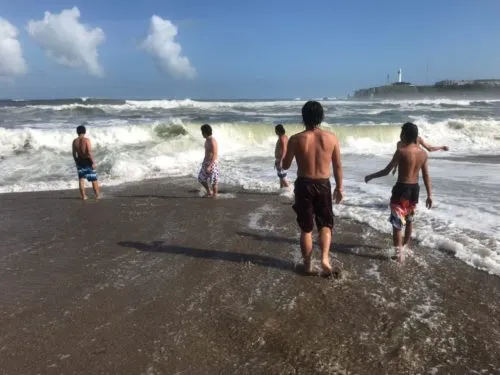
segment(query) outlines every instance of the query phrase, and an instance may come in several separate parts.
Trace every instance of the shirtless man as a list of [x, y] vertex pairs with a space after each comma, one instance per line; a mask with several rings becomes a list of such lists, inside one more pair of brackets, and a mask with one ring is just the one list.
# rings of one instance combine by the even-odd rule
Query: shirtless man
[[321, 104], [315, 101], [309, 101], [302, 107], [302, 117], [306, 130], [293, 136], [289, 139], [287, 151], [281, 167], [286, 170], [290, 168], [292, 162], [295, 157], [298, 168], [295, 184], [295, 202], [293, 207], [297, 215], [297, 221], [301, 231], [300, 242], [304, 265], [307, 273], [312, 272], [311, 261], [313, 246], [313, 240], [312, 233], [315, 220], [319, 235], [319, 242], [322, 254], [322, 260], [321, 264], [323, 271], [326, 275], [332, 275], [333, 271], [329, 256], [333, 225], [332, 194], [330, 182], [331, 173], [330, 168], [333, 164], [333, 173], [336, 185], [333, 195], [336, 205], [343, 200], [343, 170], [341, 161], [339, 141], [335, 135], [329, 132], [318, 129], [325, 116]]
[[[206, 190], [206, 197], [217, 197], [218, 191], [219, 170], [218, 159], [218, 146], [216, 141], [212, 134], [212, 129], [210, 125], [204, 124], [201, 128], [202, 136], [206, 139], [205, 144], [205, 156], [198, 176], [198, 180]], [[210, 186], [212, 187], [212, 191], [210, 191]]]
[[286, 188], [290, 186], [286, 178], [287, 174], [282, 167], [283, 160], [286, 154], [287, 148], [288, 138], [285, 133], [284, 127], [280, 124], [275, 126], [275, 132], [278, 137], [276, 144], [275, 151], [275, 167], [277, 170], [277, 174], [280, 180], [280, 188]]
[[[417, 145], [421, 146], [427, 150], [429, 152], [442, 151], [449, 151], [449, 150], [448, 146], [432, 146], [426, 142], [424, 140], [422, 137], [418, 136], [417, 141]], [[397, 145], [397, 149], [398, 149], [403, 145], [403, 141], [398, 141]], [[393, 170], [392, 174], [394, 175], [395, 174], [397, 170], [397, 165]]]
[[[366, 184], [373, 179], [388, 175], [393, 167], [399, 167], [398, 179], [392, 190], [391, 202], [391, 212], [390, 221], [393, 227], [393, 243], [396, 249], [396, 255], [400, 263], [404, 261], [402, 248], [410, 242], [413, 226], [413, 222], [415, 211], [419, 198], [419, 173], [422, 169], [422, 174], [427, 193], [426, 206], [429, 210], [432, 206], [432, 193], [431, 182], [428, 170], [428, 156], [426, 152], [420, 148], [418, 141], [418, 128], [415, 124], [407, 122], [403, 125], [401, 133], [401, 144], [396, 151], [391, 161], [383, 170], [365, 177]], [[406, 225], [404, 239], [402, 235], [402, 227]]]
[[78, 137], [72, 142], [72, 153], [77, 169], [79, 181], [79, 188], [82, 200], [86, 200], [87, 198], [85, 191], [85, 179], [90, 182], [92, 182], [92, 186], [97, 200], [100, 196], [99, 187], [95, 170], [95, 161], [92, 153], [90, 141], [89, 139], [85, 137], [86, 131], [86, 127], [82, 125], [77, 127], [77, 131]]

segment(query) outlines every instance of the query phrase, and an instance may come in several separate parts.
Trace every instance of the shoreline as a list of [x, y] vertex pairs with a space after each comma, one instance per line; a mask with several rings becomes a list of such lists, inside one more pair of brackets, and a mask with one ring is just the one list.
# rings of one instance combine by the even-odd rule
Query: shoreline
[[[390, 233], [379, 233], [364, 225], [336, 218], [331, 253], [343, 263], [344, 271], [340, 280], [303, 276], [299, 270], [300, 248], [290, 198], [268, 193], [240, 191], [222, 186], [223, 197], [217, 200], [197, 198], [197, 184], [188, 178], [151, 181], [109, 189], [101, 201], [79, 201], [77, 190], [0, 194], [2, 210], [0, 233], [3, 245], [0, 254], [0, 323], [4, 329], [0, 335], [0, 360], [5, 374], [51, 373], [126, 373], [149, 374], [185, 372], [192, 374], [221, 373], [266, 374], [301, 373], [332, 374], [345, 373], [368, 374], [500, 372], [500, 321], [500, 279], [471, 267], [444, 253], [415, 245], [413, 256], [402, 266], [388, 260], [386, 252], [391, 242]], [[319, 253], [314, 249], [314, 265], [318, 269]]]

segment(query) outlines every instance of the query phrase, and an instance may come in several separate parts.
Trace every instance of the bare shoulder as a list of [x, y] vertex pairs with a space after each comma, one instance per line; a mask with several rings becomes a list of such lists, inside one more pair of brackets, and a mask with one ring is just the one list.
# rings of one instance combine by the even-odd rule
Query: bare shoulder
[[424, 149], [419, 148], [418, 151], [418, 156], [422, 162], [423, 162], [427, 161], [428, 157], [428, 153], [423, 150]]
[[334, 132], [326, 130], [322, 130], [322, 133], [325, 138], [329, 140], [328, 141], [335, 145], [338, 143], [338, 138], [336, 134]]

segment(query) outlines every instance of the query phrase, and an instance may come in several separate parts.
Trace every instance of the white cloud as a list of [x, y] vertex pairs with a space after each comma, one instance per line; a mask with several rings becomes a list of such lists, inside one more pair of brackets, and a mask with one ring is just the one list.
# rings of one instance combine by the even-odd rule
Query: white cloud
[[9, 77], [22, 75], [27, 72], [27, 65], [24, 59], [21, 46], [17, 39], [18, 29], [6, 20], [0, 17], [0, 77]]
[[187, 57], [181, 55], [181, 45], [174, 40], [178, 32], [177, 28], [171, 21], [162, 19], [162, 18], [153, 14], [151, 21], [147, 38], [141, 43], [141, 47], [153, 56], [159, 69], [166, 73], [178, 78], [185, 77], [192, 79], [196, 76], [196, 71]]
[[38, 21], [32, 20], [28, 21], [27, 30], [29, 34], [51, 58], [60, 64], [76, 68], [81, 68], [85, 70], [90, 74], [96, 76], [103, 76], [103, 70], [98, 60], [98, 46], [104, 42], [105, 38], [105, 33], [98, 27], [92, 28], [79, 22], [80, 12], [78, 8], [74, 7], [75, 8], [63, 10], [60, 14], [52, 14], [49, 12], [45, 12], [44, 19]]

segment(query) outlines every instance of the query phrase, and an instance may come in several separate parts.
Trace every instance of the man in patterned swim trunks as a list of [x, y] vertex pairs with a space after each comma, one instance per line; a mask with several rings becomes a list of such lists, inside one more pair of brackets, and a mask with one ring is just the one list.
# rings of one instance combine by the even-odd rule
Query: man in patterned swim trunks
[[[388, 175], [394, 167], [398, 167], [398, 182], [393, 186], [390, 204], [391, 210], [390, 221], [393, 227], [393, 242], [396, 249], [396, 256], [400, 262], [405, 261], [402, 250], [404, 246], [408, 245], [412, 234], [414, 216], [419, 197], [419, 173], [422, 169], [422, 174], [427, 193], [427, 198], [426, 205], [429, 210], [432, 206], [432, 193], [431, 182], [428, 170], [428, 157], [426, 152], [420, 148], [418, 140], [418, 128], [415, 124], [407, 122], [403, 125], [401, 133], [401, 143], [394, 155], [390, 163], [383, 170], [365, 177], [367, 183], [372, 179]], [[402, 229], [405, 225], [405, 234], [403, 240]]]
[[[205, 144], [205, 156], [198, 176], [198, 180], [206, 190], [206, 197], [217, 197], [219, 176], [220, 172], [218, 162], [218, 146], [216, 141], [212, 134], [212, 129], [210, 125], [204, 124], [201, 128], [202, 136], [206, 139]], [[210, 190], [210, 186], [212, 187], [212, 191]]]
[[79, 184], [79, 188], [82, 200], [86, 200], [87, 198], [85, 191], [85, 180], [91, 182], [97, 200], [100, 196], [99, 187], [95, 170], [95, 163], [91, 148], [90, 140], [85, 137], [86, 131], [86, 127], [82, 125], [77, 127], [77, 131], [78, 137], [73, 141], [72, 148], [72, 152], [78, 174]]
[[289, 169], [295, 157], [297, 165], [297, 178], [295, 182], [295, 203], [293, 207], [297, 215], [297, 221], [301, 231], [300, 242], [304, 265], [307, 273], [312, 272], [311, 259], [313, 247], [313, 240], [312, 233], [315, 221], [319, 234], [319, 242], [322, 254], [321, 264], [325, 277], [340, 272], [331, 267], [329, 255], [334, 220], [332, 206], [332, 194], [330, 180], [331, 173], [330, 169], [332, 165], [336, 186], [333, 195], [335, 203], [339, 204], [343, 198], [343, 172], [340, 154], [340, 147], [337, 137], [332, 133], [319, 129], [324, 117], [323, 109], [320, 103], [315, 101], [309, 101], [302, 107], [302, 117], [306, 130], [292, 136], [289, 140], [286, 154], [282, 164], [284, 170]]

